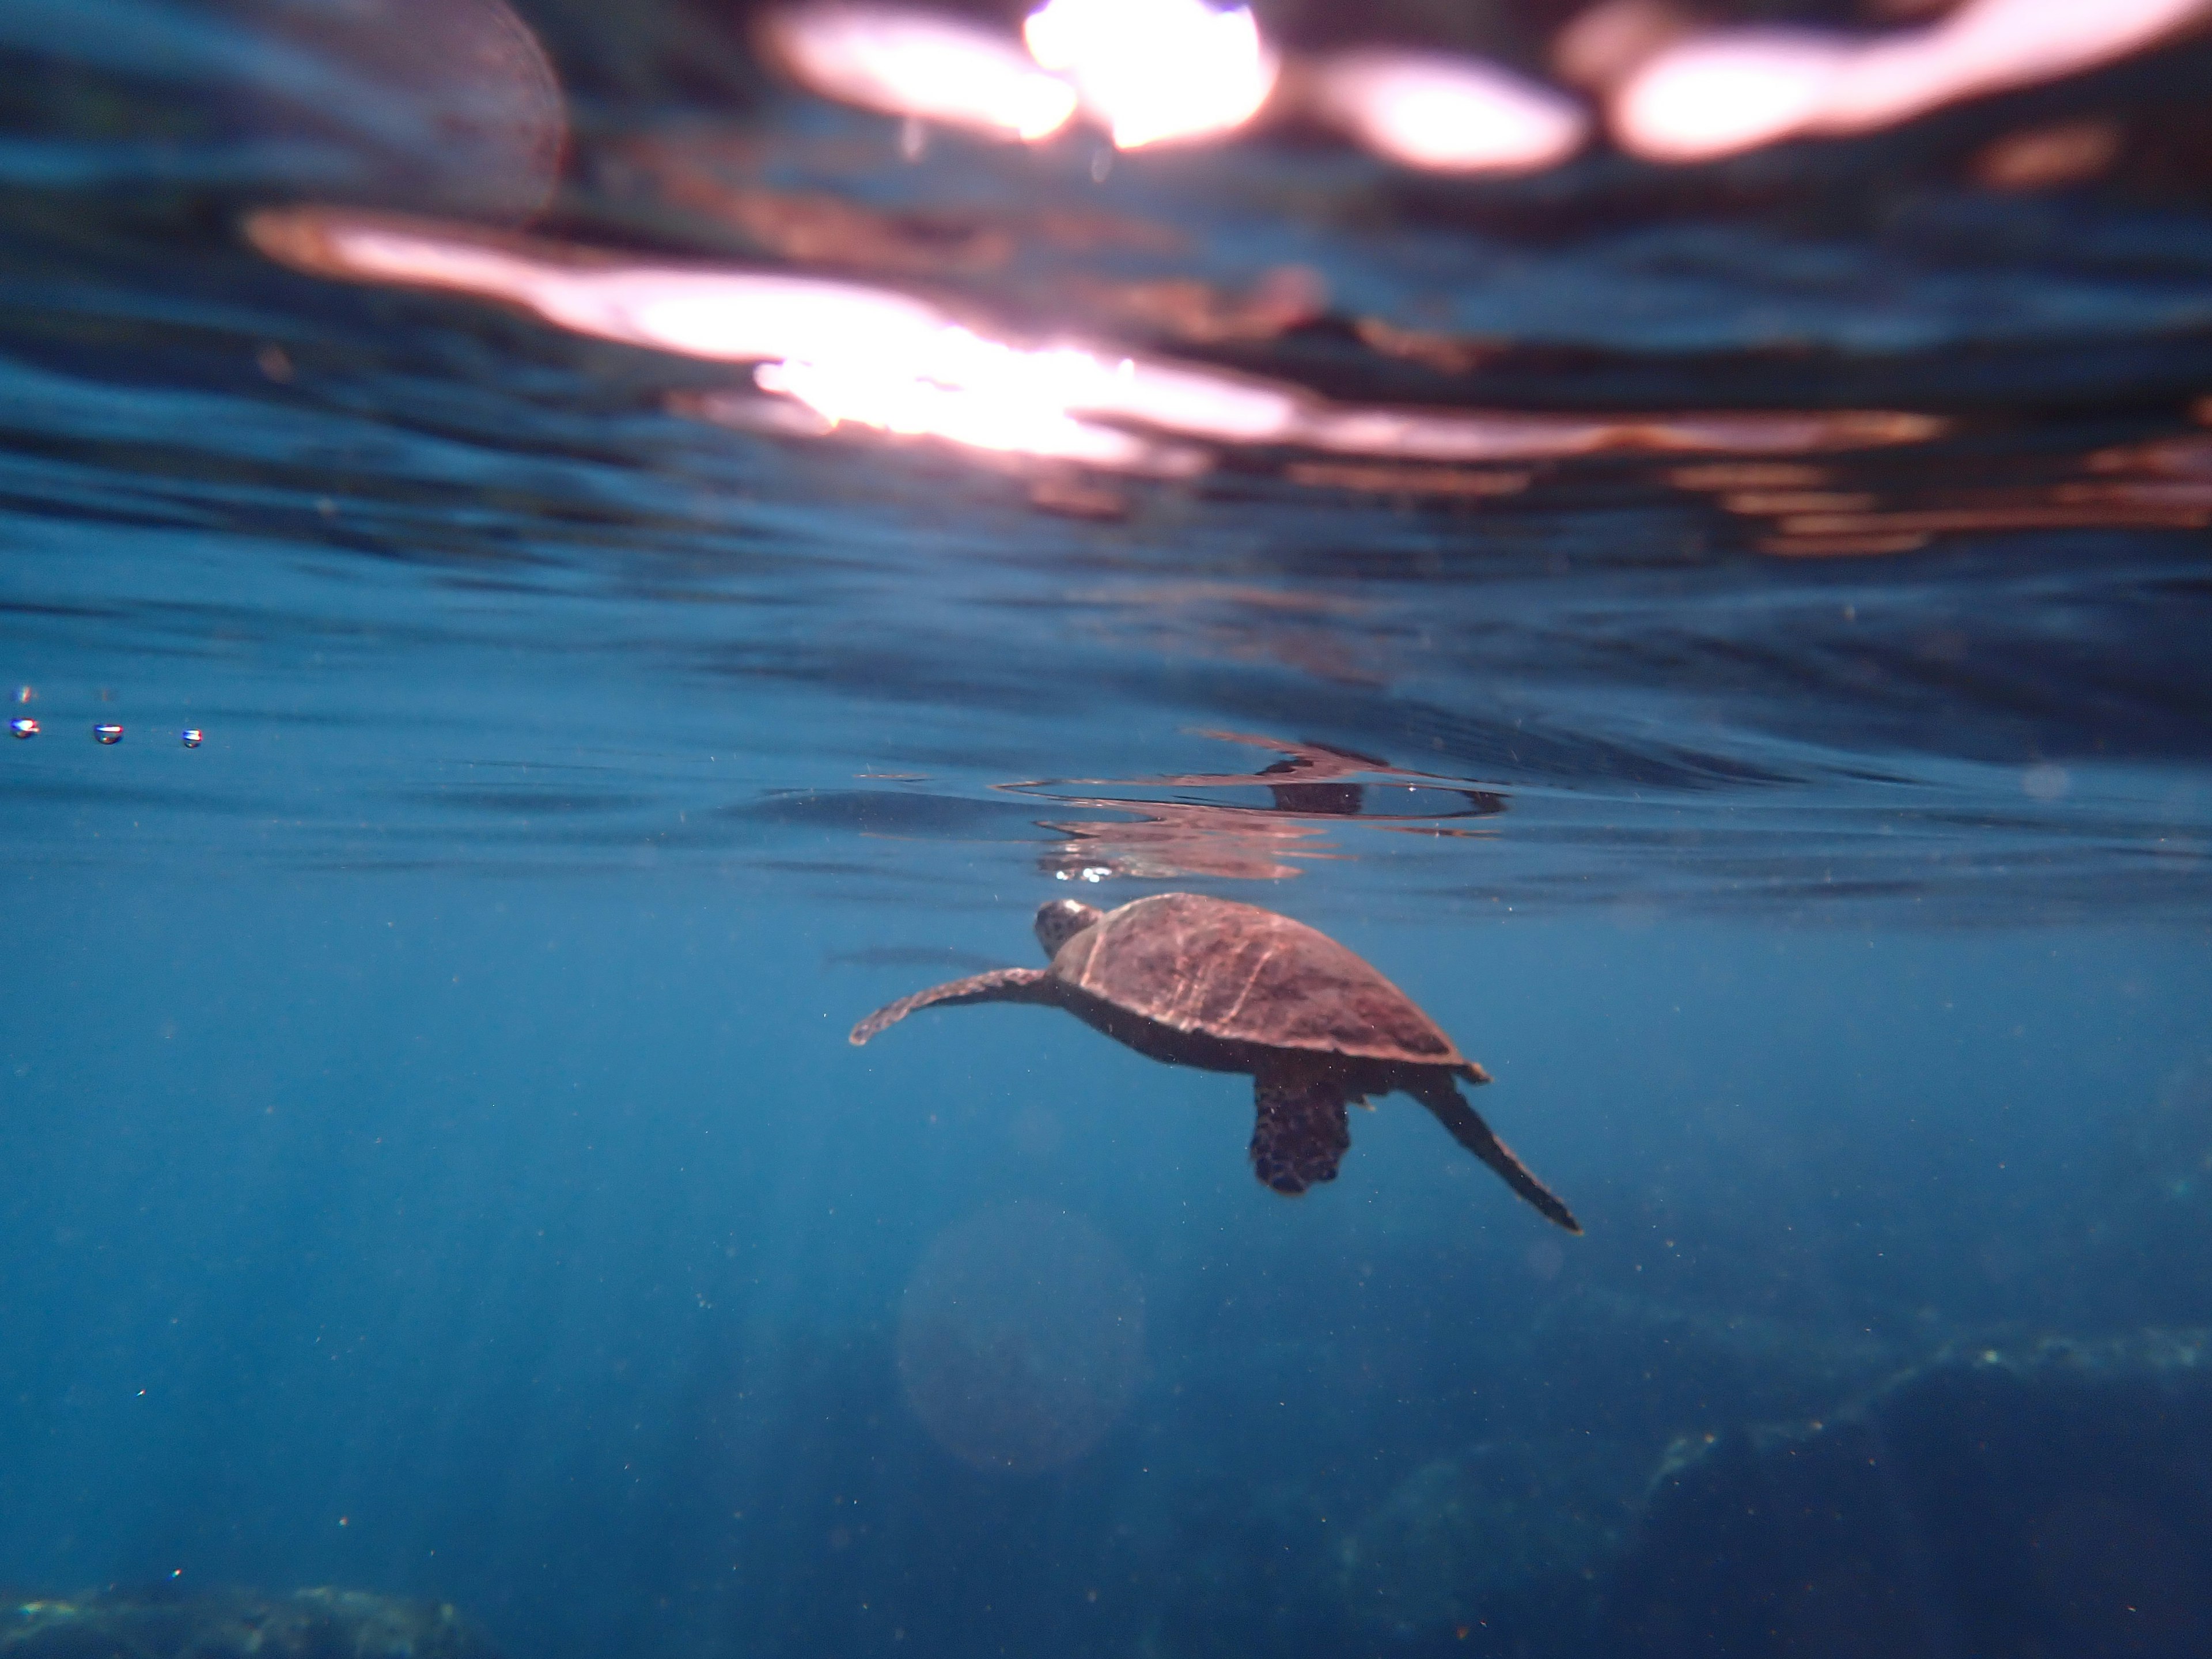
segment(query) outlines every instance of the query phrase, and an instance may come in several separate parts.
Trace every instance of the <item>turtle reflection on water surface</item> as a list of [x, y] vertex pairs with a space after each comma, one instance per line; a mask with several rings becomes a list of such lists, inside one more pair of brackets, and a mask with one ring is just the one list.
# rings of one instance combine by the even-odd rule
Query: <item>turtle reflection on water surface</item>
[[1394, 1089], [1411, 1094], [1524, 1200], [1563, 1229], [1582, 1231], [1567, 1208], [1502, 1144], [1459, 1093], [1455, 1078], [1481, 1085], [1491, 1080], [1401, 992], [1359, 957], [1311, 927], [1257, 907], [1188, 893], [1146, 896], [1106, 913], [1068, 898], [1047, 902], [1036, 915], [1036, 933], [1051, 960], [1045, 969], [1002, 969], [939, 985], [893, 1002], [856, 1024], [849, 1039], [857, 1047], [915, 1010], [939, 1004], [1024, 1001], [1062, 1007], [1127, 1046], [1157, 1060], [1254, 1076], [1258, 1117], [1249, 1152], [1258, 1179], [1286, 1195], [1334, 1178], [1350, 1140], [1346, 1107]]

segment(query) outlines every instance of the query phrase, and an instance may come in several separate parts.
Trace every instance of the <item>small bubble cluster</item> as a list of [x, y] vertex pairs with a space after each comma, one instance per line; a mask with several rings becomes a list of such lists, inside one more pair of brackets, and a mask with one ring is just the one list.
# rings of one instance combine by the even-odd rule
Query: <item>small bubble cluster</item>
[[[25, 740], [40, 735], [43, 730], [40, 720], [25, 714], [8, 720], [9, 734], [17, 740]], [[91, 734], [103, 746], [112, 746], [120, 743], [126, 729], [120, 722], [103, 721], [92, 725]], [[184, 748], [197, 749], [205, 741], [204, 729], [190, 726], [179, 731], [179, 740]], [[35, 701], [39, 694], [30, 685], [21, 685], [14, 690], [13, 701], [21, 705]], [[102, 702], [112, 700], [112, 694], [103, 690], [100, 695]]]

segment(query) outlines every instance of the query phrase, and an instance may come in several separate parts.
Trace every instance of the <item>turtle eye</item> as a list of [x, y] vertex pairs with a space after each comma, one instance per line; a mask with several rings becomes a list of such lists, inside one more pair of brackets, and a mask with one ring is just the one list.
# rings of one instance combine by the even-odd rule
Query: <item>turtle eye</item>
[[1069, 938], [1094, 924], [1103, 914], [1095, 908], [1066, 897], [1048, 901], [1039, 908], [1034, 923], [1036, 934], [1048, 957], [1054, 957]]

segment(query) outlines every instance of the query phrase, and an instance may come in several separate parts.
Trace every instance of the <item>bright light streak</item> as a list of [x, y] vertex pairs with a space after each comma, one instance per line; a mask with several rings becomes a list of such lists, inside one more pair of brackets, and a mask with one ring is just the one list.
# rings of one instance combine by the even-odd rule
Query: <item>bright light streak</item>
[[1724, 155], [1808, 130], [1820, 120], [1852, 50], [1848, 43], [1833, 37], [1793, 30], [1741, 30], [1702, 37], [1660, 53], [1629, 77], [1618, 94], [1611, 112], [1614, 131], [1627, 149], [1654, 160], [1686, 162]]
[[1855, 410], [1599, 417], [1525, 412], [1409, 409], [1331, 402], [1295, 386], [1212, 368], [1063, 343], [1019, 345], [989, 338], [942, 309], [893, 291], [776, 274], [622, 262], [617, 257], [468, 227], [346, 210], [309, 208], [262, 211], [247, 222], [249, 237], [270, 257], [318, 275], [470, 294], [523, 307], [553, 325], [583, 334], [701, 359], [756, 363], [755, 386], [811, 411], [825, 427], [844, 424], [1111, 471], [1179, 476], [1204, 469], [1209, 458], [1186, 441], [1304, 449], [1381, 460], [1497, 461], [1619, 451], [1784, 453], [1917, 441], [1938, 433], [1942, 423], [1921, 416]]
[[1165, 141], [1221, 136], [1248, 122], [1267, 100], [1281, 71], [1279, 58], [1261, 40], [1249, 9], [1217, 9], [1197, 0], [1048, 0], [1024, 21], [1024, 37], [1036, 64], [1071, 78], [1087, 111], [1108, 127], [1116, 147], [1124, 150]]
[[629, 264], [588, 258], [559, 247], [428, 221], [312, 208], [264, 210], [247, 220], [247, 235], [264, 253], [313, 274], [465, 293], [520, 306], [557, 326], [597, 337], [710, 360], [740, 362], [883, 353], [951, 320], [935, 307], [905, 295], [854, 284], [771, 274]]
[[1070, 411], [1100, 403], [1100, 383], [1127, 377], [1134, 366], [1126, 361], [1112, 367], [1091, 354], [1067, 349], [1024, 350], [984, 338], [953, 325], [924, 331], [889, 344], [891, 353], [842, 354], [816, 361], [788, 360], [759, 366], [753, 377], [762, 390], [795, 398], [831, 424], [850, 422], [904, 436], [929, 436], [990, 451], [1085, 463], [1108, 471], [1153, 471], [1159, 447], [1127, 432], [1076, 419]]
[[1364, 51], [1329, 58], [1310, 66], [1308, 94], [1314, 112], [1376, 155], [1400, 165], [1437, 172], [1520, 172], [1547, 167], [1564, 161], [1583, 144], [1589, 120], [1577, 102], [1553, 90], [1478, 60], [1383, 51]]
[[997, 33], [927, 12], [832, 3], [769, 12], [759, 21], [759, 37], [767, 53], [794, 79], [820, 95], [880, 112], [943, 123], [1004, 139], [1041, 140], [1059, 131], [1076, 111], [1076, 93], [1064, 80], [1040, 71], [1018, 47]]
[[1961, 97], [2034, 84], [2090, 68], [2147, 46], [2210, 9], [2203, 0], [1972, 0], [1926, 32], [1875, 40], [1861, 50], [1827, 118], [1829, 131], [1859, 131], [1887, 125]]
[[1271, 381], [1155, 360], [1132, 358], [1110, 379], [1096, 379], [1081, 389], [1079, 407], [1087, 413], [1141, 422], [1178, 434], [1235, 443], [1261, 444], [1297, 441], [1310, 398], [1304, 392]]
[[1346, 404], [1316, 405], [1294, 438], [1304, 447], [1353, 455], [1445, 462], [1524, 460], [1610, 453], [1719, 453], [1795, 454], [1821, 450], [1922, 441], [1941, 434], [1944, 422], [1931, 417], [1890, 411], [1734, 412], [1601, 417], [1530, 412], [1438, 410]]
[[1628, 77], [1612, 107], [1612, 125], [1626, 147], [1656, 161], [1686, 161], [1710, 159], [1794, 136], [1859, 134], [1893, 125], [1957, 100], [2035, 84], [2092, 68], [2149, 46], [2212, 10], [2212, 0], [1970, 0], [1933, 26], [1868, 40], [1814, 32], [1750, 28], [1715, 31], [1662, 51]]

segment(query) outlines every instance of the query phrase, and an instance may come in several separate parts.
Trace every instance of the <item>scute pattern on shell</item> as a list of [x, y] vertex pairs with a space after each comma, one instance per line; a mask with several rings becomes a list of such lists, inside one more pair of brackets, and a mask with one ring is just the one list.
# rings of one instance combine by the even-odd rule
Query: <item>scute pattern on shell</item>
[[1178, 1030], [1282, 1048], [1458, 1067], [1468, 1065], [1447, 1036], [1400, 990], [1358, 956], [1312, 928], [1278, 914], [1234, 902], [1180, 893], [1152, 896], [1121, 907], [1067, 941], [1052, 960], [1053, 975], [1093, 996]]

